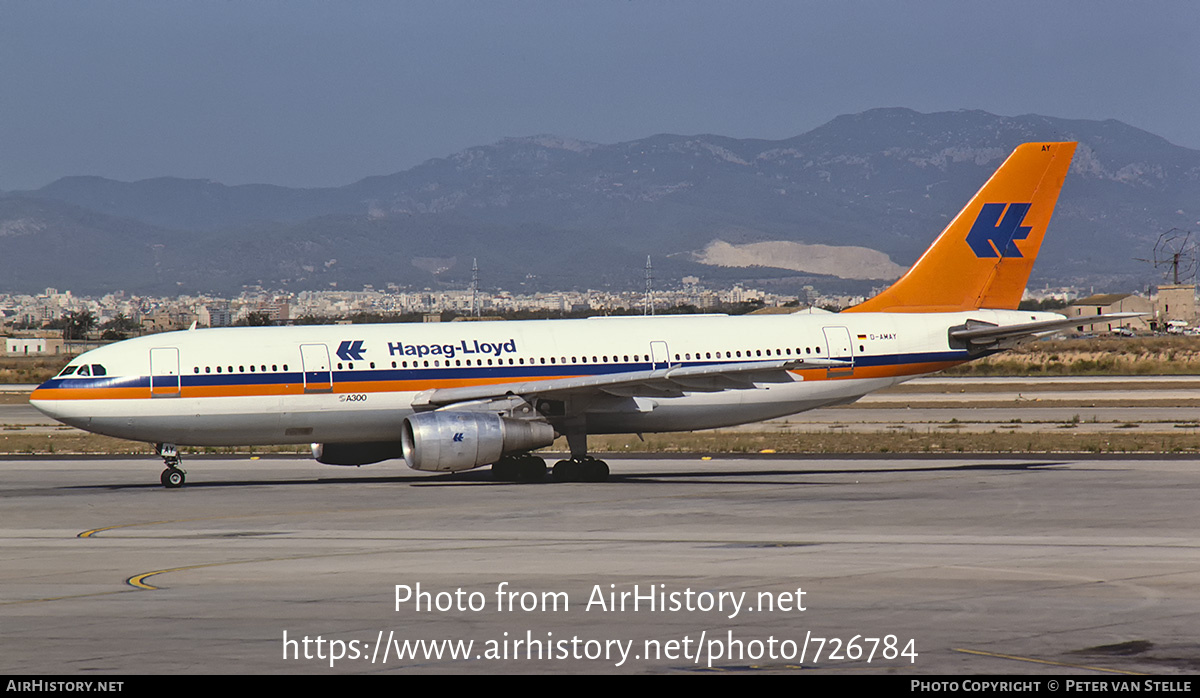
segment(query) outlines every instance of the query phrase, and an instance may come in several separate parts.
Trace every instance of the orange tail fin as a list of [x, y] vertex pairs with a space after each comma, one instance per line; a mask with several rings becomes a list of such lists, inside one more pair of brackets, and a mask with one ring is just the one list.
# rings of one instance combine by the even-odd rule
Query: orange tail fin
[[1073, 142], [1057, 143], [1026, 143], [1017, 148], [945, 229], [933, 244], [903, 276], [884, 292], [844, 312], [948, 312], [982, 308], [1017, 309], [1047, 228], [1077, 144]]

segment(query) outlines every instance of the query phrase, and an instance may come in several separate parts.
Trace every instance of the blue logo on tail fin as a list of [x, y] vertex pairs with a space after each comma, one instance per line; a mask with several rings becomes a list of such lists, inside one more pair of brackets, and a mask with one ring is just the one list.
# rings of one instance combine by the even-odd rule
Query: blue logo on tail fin
[[1021, 225], [1031, 203], [989, 203], [984, 205], [966, 238], [967, 243], [979, 258], [1014, 257], [1019, 258], [1023, 256], [1015, 243], [1028, 237], [1032, 227]]

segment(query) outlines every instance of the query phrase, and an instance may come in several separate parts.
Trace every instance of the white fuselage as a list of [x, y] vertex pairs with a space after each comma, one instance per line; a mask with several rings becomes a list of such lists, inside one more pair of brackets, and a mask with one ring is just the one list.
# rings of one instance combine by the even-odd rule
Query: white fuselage
[[790, 373], [791, 382], [659, 398], [596, 395], [573, 407], [588, 433], [660, 432], [713, 428], [763, 420], [854, 400], [870, 392], [971, 359], [966, 349], [951, 346], [947, 330], [971, 319], [1003, 325], [1059, 317], [1048, 313], [979, 310], [953, 313], [867, 313], [742, 316], [665, 316], [555, 320], [206, 329], [158, 334], [120, 342], [85, 353], [68, 365], [77, 368], [38, 387], [30, 402], [41, 411], [71, 426], [126, 439], [200, 446], [325, 442], [334, 443], [396, 441], [402, 420], [413, 412], [414, 398], [429, 390], [684, 366], [789, 359], [843, 359], [852, 363], [847, 368], [801, 368]]

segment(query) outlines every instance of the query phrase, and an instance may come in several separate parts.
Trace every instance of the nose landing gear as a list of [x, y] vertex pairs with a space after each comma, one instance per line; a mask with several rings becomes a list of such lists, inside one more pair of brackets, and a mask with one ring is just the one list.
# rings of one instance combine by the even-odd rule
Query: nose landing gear
[[181, 461], [176, 445], [160, 443], [155, 445], [156, 453], [162, 457], [167, 468], [161, 473], [160, 482], [165, 488], [177, 488], [182, 487], [185, 481], [186, 472], [179, 467]]

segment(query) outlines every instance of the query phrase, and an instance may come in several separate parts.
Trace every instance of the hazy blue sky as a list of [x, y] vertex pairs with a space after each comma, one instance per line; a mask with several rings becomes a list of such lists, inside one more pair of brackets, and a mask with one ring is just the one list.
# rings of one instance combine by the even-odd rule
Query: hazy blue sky
[[299, 186], [340, 185], [509, 136], [549, 133], [608, 143], [660, 133], [715, 133], [738, 137], [785, 138], [808, 130], [844, 113], [898, 105], [926, 112], [972, 108], [1007, 115], [1034, 113], [1068, 118], [1119, 119], [1187, 147], [1200, 148], [1200, 2], [973, 2], [968, 0], [904, 2], [700, 2], [631, 0], [528, 2], [210, 1], [0, 0], [0, 190], [36, 188], [64, 175], [91, 174], [127, 180], [169, 175], [213, 179], [230, 184], [260, 182]]

